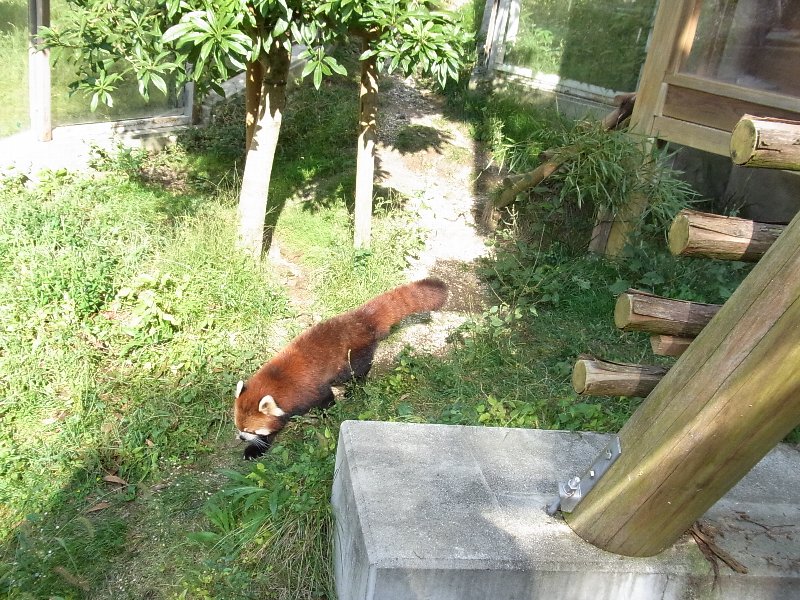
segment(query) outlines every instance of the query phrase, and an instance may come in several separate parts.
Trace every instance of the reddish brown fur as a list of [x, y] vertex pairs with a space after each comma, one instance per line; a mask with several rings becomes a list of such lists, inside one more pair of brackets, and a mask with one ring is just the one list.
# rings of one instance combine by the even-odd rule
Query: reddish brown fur
[[[314, 407], [329, 405], [334, 400], [330, 386], [343, 383], [353, 377], [364, 377], [369, 370], [377, 342], [387, 337], [392, 326], [411, 314], [436, 310], [442, 307], [447, 297], [447, 286], [440, 280], [430, 278], [398, 287], [376, 297], [357, 308], [318, 324], [303, 332], [273, 358], [262, 366], [244, 385], [242, 392], [235, 401], [234, 416], [237, 428], [248, 435], [268, 428], [270, 436], [262, 435], [264, 451], [276, 432], [281, 430], [290, 416], [304, 413]], [[259, 411], [259, 403], [268, 394], [285, 416], [275, 416]], [[253, 458], [258, 455], [251, 451], [247, 458]]]

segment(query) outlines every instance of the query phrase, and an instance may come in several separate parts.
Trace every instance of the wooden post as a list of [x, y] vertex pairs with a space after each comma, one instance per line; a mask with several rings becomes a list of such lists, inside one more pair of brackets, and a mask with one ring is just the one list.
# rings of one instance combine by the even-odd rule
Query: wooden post
[[573, 369], [572, 380], [574, 390], [579, 394], [593, 396], [621, 396], [646, 397], [666, 373], [668, 369], [658, 366], [623, 363], [587, 358], [580, 358], [576, 363]]
[[763, 167], [777, 169], [800, 170], [800, 122], [769, 118], [760, 118], [749, 115], [744, 115], [735, 126], [730, 140], [730, 156], [735, 164], [750, 167]]
[[[609, 256], [619, 256], [623, 250], [631, 234], [642, 217], [643, 212], [647, 206], [648, 202], [647, 196], [642, 193], [634, 192], [627, 197], [627, 202], [617, 215], [615, 215], [613, 220], [608, 228], [608, 233], [605, 242], [605, 247], [601, 252]], [[595, 251], [594, 248], [590, 247], [590, 250]]]
[[800, 296], [800, 216], [797, 217], [693, 342], [619, 432], [622, 454], [588, 494], [566, 518], [573, 530], [584, 539], [605, 550], [631, 556], [651, 556], [670, 546], [800, 422]]
[[652, 335], [650, 338], [651, 348], [654, 354], [662, 356], [671, 356], [676, 357], [682, 355], [694, 338], [665, 335]]
[[643, 331], [653, 334], [686, 337], [697, 336], [721, 307], [717, 305], [664, 298], [642, 291], [631, 289], [619, 296], [616, 303], [614, 317], [616, 326], [626, 331]]
[[29, 111], [32, 131], [38, 141], [52, 141], [51, 94], [51, 76], [48, 49], [39, 50], [37, 46], [41, 40], [38, 36], [39, 27], [50, 26], [50, 0], [28, 0], [29, 14], [29, 22], [31, 34], [29, 49]]
[[704, 256], [708, 258], [718, 258], [724, 260], [739, 260], [747, 262], [755, 262], [761, 258], [786, 227], [782, 225], [774, 225], [732, 217], [699, 212], [692, 210], [682, 210], [674, 219], [669, 230], [669, 251], [676, 255], [685, 256]]

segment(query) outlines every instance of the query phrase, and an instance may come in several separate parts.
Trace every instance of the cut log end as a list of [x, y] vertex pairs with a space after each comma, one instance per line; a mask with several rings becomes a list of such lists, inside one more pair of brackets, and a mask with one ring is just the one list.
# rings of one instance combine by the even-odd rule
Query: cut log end
[[582, 394], [585, 392], [587, 385], [587, 359], [580, 359], [574, 365], [572, 373], [572, 383], [574, 391], [578, 394]]
[[758, 143], [758, 133], [753, 121], [748, 118], [744, 117], [736, 124], [731, 136], [730, 147], [730, 155], [733, 162], [739, 165], [745, 165], [752, 157], [756, 150]]
[[682, 254], [688, 246], [689, 242], [689, 231], [690, 225], [688, 216], [683, 213], [679, 213], [673, 221], [668, 234], [668, 246], [671, 253], [677, 256]]
[[622, 293], [617, 299], [614, 312], [614, 318], [615, 326], [619, 329], [625, 329], [630, 324], [633, 311], [633, 299], [630, 293]]

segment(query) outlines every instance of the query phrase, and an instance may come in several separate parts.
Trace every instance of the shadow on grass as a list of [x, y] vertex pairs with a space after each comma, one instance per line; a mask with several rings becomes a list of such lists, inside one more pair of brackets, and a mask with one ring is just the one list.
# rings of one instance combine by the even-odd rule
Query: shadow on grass
[[[176, 596], [203, 577], [215, 579], [222, 586], [225, 559], [189, 537], [191, 533], [201, 531], [206, 521], [203, 511], [208, 498], [224, 484], [226, 478], [218, 472], [222, 468], [240, 469], [243, 465], [240, 446], [234, 446], [233, 431], [225, 417], [229, 411], [230, 382], [208, 373], [210, 381], [198, 382], [182, 392], [170, 381], [127, 387], [125, 405], [130, 405], [129, 411], [113, 418], [132, 423], [120, 436], [122, 443], [115, 448], [98, 446], [79, 450], [87, 467], [76, 468], [67, 484], [53, 492], [47, 503], [16, 525], [0, 547], [0, 595], [9, 598], [167, 598]], [[235, 578], [238, 589], [219, 590], [217, 597], [251, 597], [250, 583]]]

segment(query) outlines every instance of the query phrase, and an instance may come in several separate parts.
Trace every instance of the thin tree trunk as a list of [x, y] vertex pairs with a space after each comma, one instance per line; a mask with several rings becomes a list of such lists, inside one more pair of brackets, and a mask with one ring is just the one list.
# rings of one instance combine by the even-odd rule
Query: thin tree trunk
[[[355, 194], [355, 208], [354, 213], [355, 223], [354, 244], [355, 248], [368, 248], [370, 244], [372, 209], [373, 183], [374, 178], [377, 106], [378, 94], [377, 71], [377, 64], [375, 56], [361, 61], [360, 107], [359, 111], [357, 168]], [[365, 37], [362, 40], [362, 51], [369, 48], [369, 39]]]
[[258, 117], [258, 113], [261, 101], [262, 86], [265, 72], [263, 64], [259, 61], [255, 61], [247, 64], [245, 86], [246, 120], [246, 150], [249, 150]]
[[[257, 107], [254, 113], [253, 130], [249, 138], [238, 211], [239, 221], [238, 233], [240, 246], [258, 261], [269, 247], [272, 231], [265, 223], [268, 205], [268, 193], [275, 152], [286, 102], [286, 87], [290, 63], [290, 53], [279, 43], [274, 43], [259, 68], [248, 69], [248, 86], [251, 74], [255, 79], [260, 69], [263, 73]], [[248, 102], [255, 96], [255, 91], [248, 90]], [[254, 78], [252, 85], [257, 86]]]

